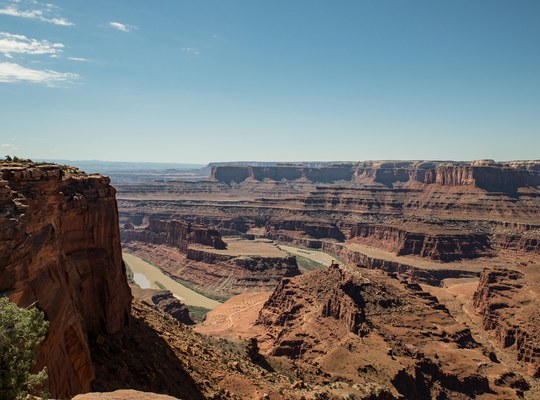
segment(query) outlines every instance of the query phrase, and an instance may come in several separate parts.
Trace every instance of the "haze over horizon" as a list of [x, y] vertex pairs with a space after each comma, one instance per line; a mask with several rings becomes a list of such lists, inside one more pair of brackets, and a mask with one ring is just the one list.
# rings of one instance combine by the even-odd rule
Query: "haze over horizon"
[[471, 160], [484, 159], [507, 160], [540, 159], [540, 133], [540, 3], [532, 0], [516, 2], [480, 0], [475, 2], [387, 1], [367, 2], [277, 1], [270, 3], [244, 1], [164, 1], [157, 3], [138, 1], [76, 1], [0, 0], [0, 144], [3, 154], [36, 159], [102, 160], [133, 162], [207, 163], [214, 161], [323, 161], [391, 159]]

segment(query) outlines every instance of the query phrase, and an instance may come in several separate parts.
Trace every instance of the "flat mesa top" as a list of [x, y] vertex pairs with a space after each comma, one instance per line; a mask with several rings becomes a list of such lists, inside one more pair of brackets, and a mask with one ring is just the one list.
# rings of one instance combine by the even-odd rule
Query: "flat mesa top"
[[[232, 256], [248, 256], [271, 257], [286, 257], [287, 253], [279, 249], [277, 245], [271, 241], [265, 239], [247, 240], [239, 238], [222, 238], [227, 244], [227, 249], [218, 249], [210, 248], [205, 246], [204, 250], [208, 252]], [[193, 248], [203, 248], [202, 246], [194, 245]]]

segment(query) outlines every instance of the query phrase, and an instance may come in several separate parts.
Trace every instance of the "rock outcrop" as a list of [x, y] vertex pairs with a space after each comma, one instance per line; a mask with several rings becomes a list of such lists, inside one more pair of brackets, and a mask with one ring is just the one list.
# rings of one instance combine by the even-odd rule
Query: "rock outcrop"
[[492, 254], [491, 247], [488, 234], [458, 231], [430, 232], [429, 226], [424, 233], [422, 230], [412, 231], [397, 227], [380, 224], [364, 224], [360, 223], [350, 227], [347, 236], [351, 242], [362, 243], [387, 250], [398, 255], [414, 255], [434, 260], [447, 261], [454, 261], [465, 258], [476, 258]]
[[494, 232], [494, 242], [496, 247], [503, 250], [509, 250], [524, 254], [530, 253], [535, 254], [540, 254], [540, 224], [514, 223], [507, 222], [498, 224]]
[[49, 391], [55, 398], [67, 398], [75, 394], [88, 391], [95, 375], [88, 344], [88, 337], [118, 333], [128, 322], [131, 298], [122, 261], [115, 190], [110, 185], [107, 176], [87, 175], [73, 168], [45, 164], [0, 162], [0, 294], [7, 295], [21, 307], [34, 305], [45, 313], [46, 319], [50, 321], [48, 333], [37, 354], [37, 368], [47, 366]]
[[141, 288], [134, 284], [131, 284], [130, 286], [133, 297], [140, 300], [144, 301], [155, 308], [155, 309], [167, 314], [179, 322], [187, 325], [191, 325], [195, 324], [190, 315], [189, 310], [186, 305], [176, 298], [174, 297], [173, 293], [167, 290], [145, 289]]
[[[145, 303], [135, 299], [133, 302], [130, 326], [123, 331], [98, 342], [91, 342], [92, 354], [99, 364], [98, 377], [92, 389], [96, 392], [109, 392], [121, 389], [133, 389], [138, 391], [160, 393], [186, 400], [221, 399], [264, 399], [273, 400], [311, 398], [314, 392], [335, 392], [326, 398], [334, 400], [343, 399], [343, 389], [335, 389], [330, 382], [318, 384], [299, 383], [294, 371], [286, 371], [282, 372], [271, 370], [261, 357], [261, 366], [248, 358], [241, 342], [235, 344], [196, 333], [191, 328], [179, 323], [166, 314], [161, 313]], [[377, 393], [389, 393], [377, 388], [361, 388], [366, 395], [356, 397], [363, 400], [377, 400], [394, 399], [391, 397], [376, 397]]]
[[147, 227], [143, 229], [136, 229], [132, 226], [124, 226], [122, 233], [122, 240], [126, 242], [133, 241], [139, 241], [161, 245], [165, 245], [176, 248], [183, 252], [187, 252], [188, 246], [191, 243], [206, 245], [218, 249], [226, 249], [226, 244], [217, 231], [198, 224], [192, 224], [188, 222], [175, 220], [167, 221], [151, 219]]
[[161, 395], [153, 393], [136, 391], [134, 390], [117, 390], [117, 391], [105, 393], [90, 393], [82, 395], [75, 396], [72, 400], [177, 400], [177, 398], [165, 395]]
[[483, 270], [478, 288], [474, 295], [474, 305], [482, 317], [484, 329], [492, 331], [500, 345], [511, 350], [515, 355], [518, 362], [526, 366], [530, 375], [540, 379], [540, 303], [529, 285], [538, 285], [538, 282], [528, 282], [524, 273], [504, 268], [492, 268]]
[[[417, 285], [398, 280], [377, 271], [334, 266], [282, 281], [260, 311], [258, 325], [264, 327], [266, 333], [260, 334], [258, 340], [261, 353], [282, 358], [293, 358], [295, 367], [307, 382], [321, 374], [328, 380], [338, 382], [354, 382], [357, 386], [377, 384], [391, 389], [391, 394], [397, 398], [425, 399], [438, 398], [458, 399], [496, 393], [501, 398], [517, 398], [514, 390], [503, 382], [498, 368], [491, 369], [487, 353], [473, 338], [468, 328], [456, 322], [445, 307], [435, 297], [424, 291]], [[471, 363], [471, 357], [478, 362]]]
[[322, 250], [337, 257], [349, 264], [370, 269], [375, 269], [384, 271], [390, 273], [396, 273], [403, 277], [410, 278], [416, 282], [439, 286], [443, 280], [449, 278], [469, 278], [478, 276], [480, 274], [474, 269], [468, 269], [461, 266], [455, 266], [445, 264], [422, 266], [414, 264], [414, 260], [406, 260], [395, 257], [393, 259], [389, 259], [381, 255], [379, 257], [371, 256], [361, 249], [357, 249], [351, 245], [346, 245], [341, 243], [323, 242]]

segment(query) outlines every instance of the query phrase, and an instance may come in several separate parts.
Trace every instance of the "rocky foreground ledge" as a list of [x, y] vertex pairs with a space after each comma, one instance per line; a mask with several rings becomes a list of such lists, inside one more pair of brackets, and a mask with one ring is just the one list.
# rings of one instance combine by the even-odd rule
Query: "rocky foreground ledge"
[[50, 325], [46, 339], [38, 350], [37, 368], [47, 367], [49, 379], [48, 385], [52, 396], [56, 398], [67, 398], [75, 394], [89, 391], [95, 375], [89, 350], [88, 338], [118, 332], [127, 324], [131, 301], [131, 296], [122, 262], [115, 191], [108, 177], [87, 174], [73, 167], [29, 162], [10, 162], [0, 161], [0, 294], [9, 296], [11, 300], [23, 307], [34, 305], [45, 313]]
[[72, 400], [176, 400], [177, 398], [165, 395], [158, 394], [146, 392], [142, 392], [133, 390], [117, 390], [117, 391], [105, 393], [89, 393], [82, 395], [75, 396]]

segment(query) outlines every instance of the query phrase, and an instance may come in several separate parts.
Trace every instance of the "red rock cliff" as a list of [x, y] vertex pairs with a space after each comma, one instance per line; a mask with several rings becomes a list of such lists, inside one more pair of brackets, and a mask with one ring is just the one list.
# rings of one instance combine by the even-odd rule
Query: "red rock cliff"
[[329, 183], [339, 181], [350, 181], [362, 185], [380, 184], [388, 186], [417, 183], [428, 184], [436, 184], [442, 186], [473, 186], [489, 191], [512, 192], [521, 187], [540, 187], [540, 165], [539, 161], [499, 163], [489, 160], [471, 162], [411, 161], [388, 162], [384, 161], [371, 161], [351, 164], [341, 163], [333, 163], [323, 164], [316, 168], [308, 167], [301, 165], [282, 165], [266, 167], [243, 165], [232, 165], [212, 166], [211, 177], [218, 181], [229, 184], [233, 182], [240, 183], [248, 179], [259, 181], [268, 180], [274, 181], [306, 179], [313, 182]]
[[504, 348], [508, 348], [514, 352], [518, 361], [526, 366], [530, 375], [536, 378], [540, 377], [540, 314], [538, 301], [535, 294], [529, 285], [536, 283], [530, 281], [524, 273], [499, 267], [485, 270], [481, 274], [478, 288], [474, 295], [474, 305], [481, 315], [484, 329], [492, 331], [500, 345]]
[[109, 178], [97, 175], [87, 175], [74, 168], [28, 163], [20, 164], [1, 162], [0, 167], [0, 273], [0, 294], [7, 295], [20, 306], [35, 305], [44, 312], [50, 323], [47, 337], [38, 350], [37, 367], [47, 366], [50, 392], [55, 398], [67, 398], [75, 394], [88, 391], [95, 375], [88, 347], [88, 335], [112, 334], [119, 331], [127, 324], [131, 301], [131, 297], [122, 263], [115, 189], [109, 185]]
[[153, 219], [145, 229], [135, 229], [128, 227], [122, 230], [122, 238], [124, 242], [135, 241], [141, 241], [146, 243], [161, 244], [177, 248], [184, 253], [187, 253], [189, 243], [195, 243], [210, 246], [217, 249], [224, 249], [227, 247], [218, 231], [210, 229], [205, 226], [188, 222], [175, 220], [167, 221]]

